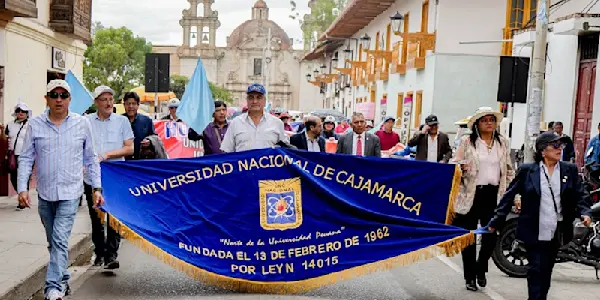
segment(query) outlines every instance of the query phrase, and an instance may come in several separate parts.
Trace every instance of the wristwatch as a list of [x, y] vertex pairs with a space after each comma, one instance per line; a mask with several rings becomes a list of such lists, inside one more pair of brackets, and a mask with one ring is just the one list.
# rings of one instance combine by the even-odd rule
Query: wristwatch
[[102, 193], [103, 191], [104, 190], [100, 187], [98, 188], [93, 188], [93, 192], [96, 192], [97, 191]]

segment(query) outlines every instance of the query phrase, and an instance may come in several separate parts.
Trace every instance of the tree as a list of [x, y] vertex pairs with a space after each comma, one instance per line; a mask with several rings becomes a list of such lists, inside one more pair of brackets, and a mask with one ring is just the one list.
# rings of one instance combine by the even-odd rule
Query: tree
[[[188, 77], [181, 75], [172, 75], [170, 78], [170, 90], [176, 94], [178, 98], [182, 98], [185, 91], [186, 86], [189, 81]], [[229, 91], [210, 82], [209, 81], [209, 86], [214, 100], [221, 100], [225, 102], [231, 106], [233, 99], [233, 95]]]
[[303, 32], [303, 37], [305, 48], [309, 49], [319, 36], [324, 33], [335, 20], [343, 9], [346, 7], [348, 0], [315, 0], [311, 6], [311, 13], [305, 15], [301, 18], [297, 8], [296, 1], [290, 1], [291, 9], [291, 13], [290, 18], [298, 21]]
[[152, 48], [151, 44], [141, 37], [134, 36], [133, 32], [125, 27], [117, 28], [103, 28], [99, 24], [95, 26], [97, 29], [93, 38], [93, 44], [85, 51], [84, 74], [84, 83], [91, 92], [96, 87], [102, 85], [106, 85], [112, 88], [115, 92], [115, 99], [120, 99], [123, 93], [143, 84], [145, 64], [145, 55], [151, 52]]

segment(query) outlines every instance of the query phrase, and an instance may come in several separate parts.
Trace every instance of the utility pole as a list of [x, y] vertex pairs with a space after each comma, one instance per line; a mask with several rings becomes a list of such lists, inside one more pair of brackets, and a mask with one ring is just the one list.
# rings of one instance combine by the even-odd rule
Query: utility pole
[[530, 80], [529, 97], [527, 105], [527, 116], [525, 140], [524, 151], [524, 162], [529, 163], [534, 161], [534, 156], [535, 152], [534, 147], [536, 139], [540, 132], [540, 128], [544, 90], [546, 62], [546, 52], [548, 25], [549, 7], [549, 0], [539, 0], [537, 5], [538, 9], [536, 19], [536, 37], [533, 50], [532, 67], [530, 75]]

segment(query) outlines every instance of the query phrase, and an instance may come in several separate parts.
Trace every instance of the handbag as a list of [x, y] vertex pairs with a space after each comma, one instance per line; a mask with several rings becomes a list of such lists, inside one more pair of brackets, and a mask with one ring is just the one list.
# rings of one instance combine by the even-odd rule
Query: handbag
[[19, 136], [25, 124], [25, 121], [21, 126], [15, 139], [14, 145], [13, 146], [13, 150], [8, 150], [6, 157], [6, 166], [8, 170], [8, 172], [12, 172], [16, 171], [18, 166], [16, 156], [14, 152]]

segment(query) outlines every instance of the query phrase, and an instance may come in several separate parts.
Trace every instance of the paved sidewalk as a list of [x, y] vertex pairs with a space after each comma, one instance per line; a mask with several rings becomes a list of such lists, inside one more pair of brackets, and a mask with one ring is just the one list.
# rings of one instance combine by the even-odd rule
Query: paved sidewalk
[[[43, 287], [46, 269], [49, 259], [45, 234], [37, 210], [37, 194], [34, 190], [31, 194], [32, 202], [32, 208], [21, 211], [16, 211], [17, 197], [0, 197], [0, 300], [27, 299]], [[71, 264], [79, 256], [90, 252], [91, 246], [91, 225], [85, 202], [78, 210], [69, 245], [69, 259]]]

